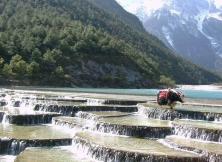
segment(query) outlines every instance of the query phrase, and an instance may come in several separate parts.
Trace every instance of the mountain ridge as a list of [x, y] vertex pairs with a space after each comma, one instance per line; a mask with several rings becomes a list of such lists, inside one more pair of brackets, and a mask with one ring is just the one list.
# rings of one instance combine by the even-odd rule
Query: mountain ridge
[[142, 24], [136, 16], [128, 12], [121, 7], [117, 2], [112, 0], [108, 1], [94, 0], [87, 0], [92, 3], [101, 9], [105, 9], [104, 11], [114, 15], [115, 16], [119, 17], [119, 19], [120, 19], [130, 26], [136, 30], [140, 31], [141, 32], [146, 32], [145, 29]]
[[[184, 57], [208, 69], [213, 70], [222, 71], [222, 60], [221, 56], [222, 52], [222, 30], [218, 27], [222, 25], [222, 17], [220, 16], [222, 13], [222, 1], [212, 0], [186, 0], [182, 2], [177, 0], [172, 0], [168, 1], [164, 0], [160, 0], [161, 2], [159, 6], [154, 9], [147, 9], [146, 5], [142, 3], [145, 0], [140, 0], [142, 5], [139, 5], [134, 9], [130, 11], [135, 13], [143, 22], [144, 26], [146, 30], [153, 34], [163, 41], [164, 41], [167, 46], [175, 50], [179, 54]], [[118, 0], [123, 7], [129, 10], [130, 9], [124, 1]]]

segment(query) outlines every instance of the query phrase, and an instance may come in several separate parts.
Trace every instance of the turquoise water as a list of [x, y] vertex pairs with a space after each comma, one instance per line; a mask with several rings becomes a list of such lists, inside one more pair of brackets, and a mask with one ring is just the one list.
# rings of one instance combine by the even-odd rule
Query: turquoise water
[[205, 99], [214, 99], [218, 100], [222, 99], [222, 90], [207, 91], [201, 90], [186, 90], [182, 91], [185, 95], [186, 96], [190, 98]]
[[[88, 89], [80, 88], [76, 88], [78, 89], [73, 89], [74, 91], [83, 92], [100, 93], [106, 93], [123, 94], [129, 94], [138, 95], [153, 96], [157, 94], [159, 90], [157, 89], [92, 89], [86, 88]], [[190, 98], [203, 99], [222, 99], [222, 90], [215, 90], [211, 91], [201, 90], [179, 90], [184, 93], [186, 97]]]
[[[139, 95], [150, 96], [154, 96], [157, 94], [158, 90], [159, 89], [118, 89], [100, 88], [52, 88], [34, 87], [15, 87], [15, 89], [20, 89], [35, 90], [52, 91], [71, 92], [78, 92], [95, 93], [99, 93], [118, 94]], [[217, 100], [222, 99], [222, 90], [179, 90], [182, 91], [185, 95], [185, 97], [197, 99], [215, 99]]]

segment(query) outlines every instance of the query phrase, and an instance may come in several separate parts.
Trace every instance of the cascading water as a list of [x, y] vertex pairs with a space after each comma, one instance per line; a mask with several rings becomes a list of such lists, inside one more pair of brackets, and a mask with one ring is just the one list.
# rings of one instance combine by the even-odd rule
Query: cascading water
[[95, 105], [96, 106], [97, 105], [101, 105], [105, 104], [105, 101], [107, 100], [101, 99], [94, 99], [88, 98], [87, 101], [87, 105], [92, 105], [90, 106]]
[[114, 134], [119, 135], [134, 136], [139, 137], [156, 138], [163, 138], [166, 136], [171, 134], [171, 128], [165, 127], [155, 127], [137, 126], [136, 126], [118, 125], [106, 123], [97, 123], [95, 126], [94, 130], [99, 132], [106, 133]]
[[75, 105], [71, 106], [67, 105], [61, 105], [48, 103], [46, 104], [37, 104], [34, 108], [35, 111], [46, 112], [56, 112], [61, 114], [65, 116], [75, 116], [75, 115], [78, 111], [79, 107]]
[[22, 141], [15, 140], [11, 139], [3, 138], [5, 139], [1, 139], [0, 142], [0, 146], [3, 146], [0, 149], [0, 154], [16, 155], [23, 151], [25, 148], [26, 142]]
[[[9, 111], [10, 113], [17, 114], [29, 114], [33, 113], [34, 104], [35, 105], [37, 104], [37, 100], [36, 100], [33, 98], [32, 100], [22, 99], [23, 98], [22, 94], [21, 96], [19, 95], [9, 96], [11, 95], [6, 95], [4, 98], [4, 99], [7, 104], [5, 105], [4, 105], [3, 109]], [[34, 95], [33, 96], [34, 98]]]
[[97, 120], [100, 118], [98, 116], [92, 113], [84, 112], [80, 111], [76, 113], [76, 117], [77, 117], [89, 120]]
[[60, 126], [58, 127], [62, 128], [63, 131], [72, 132], [74, 134], [77, 132], [82, 130], [82, 127], [78, 125], [75, 123], [69, 122], [65, 122], [58, 120], [55, 118], [53, 118], [52, 123], [53, 126]]
[[2, 122], [4, 118], [5, 112], [0, 112], [0, 124]]
[[[129, 162], [133, 161], [150, 162], [190, 162], [194, 161], [199, 162], [204, 162], [203, 159], [191, 153], [187, 153], [182, 151], [177, 151], [168, 148], [160, 144], [156, 141], [152, 140], [148, 140], [133, 138], [123, 137], [102, 135], [90, 133], [90, 136], [87, 132], [83, 132], [82, 135], [77, 134], [73, 140], [73, 146], [75, 150], [79, 150], [83, 153], [94, 158], [102, 161]], [[161, 150], [165, 150], [167, 153], [163, 154], [162, 155]], [[177, 158], [177, 154], [181, 154]], [[154, 146], [151, 145], [158, 145], [158, 147]], [[140, 142], [143, 144], [138, 143], [136, 142]]]
[[21, 141], [13, 140], [10, 146], [10, 148], [8, 154], [12, 155], [16, 155], [25, 150], [26, 146], [26, 142], [25, 141]]
[[7, 155], [0, 155], [0, 161], [3, 162], [14, 162], [16, 157], [17, 156]]
[[[221, 114], [217, 112], [213, 113], [207, 112], [192, 112], [181, 110], [173, 110], [156, 107], [146, 107], [138, 105], [138, 110], [136, 106], [125, 106], [128, 105], [134, 105], [136, 101], [113, 100], [99, 99], [87, 99], [87, 104], [83, 104], [77, 105], [73, 102], [70, 106], [65, 100], [73, 100], [72, 96], [67, 97], [63, 96], [55, 96], [44, 99], [44, 95], [40, 96], [15, 92], [4, 92], [5, 95], [0, 96], [1, 104], [0, 119], [6, 128], [12, 123], [21, 125], [47, 123], [52, 123], [53, 128], [58, 129], [58, 132], [70, 132], [74, 138], [50, 139], [36, 139], [30, 140], [29, 138], [25, 139], [16, 139], [12, 138], [4, 141], [0, 137], [0, 149], [3, 153], [3, 145], [7, 154], [17, 155], [27, 147], [49, 147], [65, 145], [72, 145], [73, 152], [77, 152], [83, 156], [88, 156], [101, 161], [125, 161], [129, 162], [133, 161], [164, 162], [191, 162], [220, 161], [219, 154], [209, 154], [206, 156], [208, 152], [201, 151], [194, 154], [191, 152], [185, 156], [187, 147], [174, 146], [168, 151], [170, 145], [164, 146], [154, 140], [160, 138], [167, 141], [167, 135], [175, 135], [189, 139], [195, 139], [207, 141], [213, 141], [217, 143], [222, 143], [222, 134], [217, 128], [212, 134], [212, 130], [204, 129], [197, 127], [188, 127], [184, 125], [176, 125], [176, 118], [187, 118], [207, 120], [212, 118], [217, 121], [221, 120]], [[161, 125], [157, 126], [155, 122], [159, 122], [159, 119], [174, 121], [170, 126]], [[131, 120], [132, 113], [122, 113], [125, 112], [137, 112], [139, 109], [138, 122]], [[92, 134], [97, 133], [97, 135], [91, 137], [84, 135], [89, 130]], [[181, 150], [172, 155], [171, 152], [175, 151], [177, 147]], [[157, 120], [149, 123], [149, 118], [153, 118]], [[78, 136], [78, 132], [82, 132], [84, 136]], [[48, 132], [46, 131], [40, 131], [42, 135]], [[59, 116], [62, 114], [71, 118]], [[31, 136], [39, 133], [30, 133]], [[99, 112], [101, 113], [90, 113], [88, 112]], [[112, 119], [114, 122], [107, 122]], [[58, 112], [53, 114], [48, 112]], [[200, 157], [204, 153], [204, 158]], [[110, 105], [114, 103], [119, 105]], [[97, 139], [98, 135], [102, 137]], [[143, 120], [147, 121], [142, 124]], [[146, 116], [145, 120], [142, 116]], [[113, 113], [117, 111], [120, 113]], [[63, 102], [57, 102], [61, 100]], [[5, 123], [11, 123], [8, 125]], [[26, 126], [21, 130], [24, 130]], [[135, 140], [137, 142], [131, 142]], [[145, 137], [146, 139], [140, 138]]]
[[[182, 150], [193, 153], [198, 154], [206, 161], [209, 162], [221, 162], [222, 160], [222, 155], [217, 153], [216, 153], [217, 151], [214, 152], [214, 147], [215, 147], [216, 150], [218, 145], [221, 150], [222, 145], [215, 142], [212, 143], [208, 141], [209, 142], [205, 142], [198, 140], [193, 140], [193, 138], [190, 142], [189, 139], [186, 139], [182, 137], [173, 135], [172, 136], [168, 136], [164, 139], [157, 140], [159, 141], [159, 142], [168, 147], [178, 150]], [[189, 144], [188, 145], [185, 141], [189, 140], [188, 141]], [[207, 145], [215, 145], [213, 147]], [[197, 147], [192, 147], [195, 146]], [[196, 146], [197, 145], [199, 146]], [[210, 150], [207, 150], [208, 149]]]
[[178, 118], [180, 119], [184, 119], [203, 120], [219, 122], [222, 120], [222, 106], [218, 107], [214, 107], [212, 106], [208, 108], [206, 108], [203, 104], [203, 110], [201, 109], [202, 107], [194, 105], [196, 106], [190, 108], [190, 106], [186, 107], [186, 106], [179, 107], [181, 106], [179, 106], [173, 109], [170, 109], [163, 106], [160, 106], [152, 104], [145, 106], [141, 104], [139, 104], [138, 107], [138, 112], [142, 115], [148, 118], [152, 118], [164, 120], [173, 120]]
[[138, 105], [138, 110], [139, 114], [148, 118], [151, 118], [165, 120], [173, 120], [177, 118], [181, 118], [182, 116], [182, 114], [181, 114], [176, 111], [169, 109], [150, 107], [145, 107], [142, 105]]
[[174, 132], [174, 134], [182, 137], [189, 138], [198, 139], [204, 141], [209, 141], [222, 142], [222, 130], [210, 130], [210, 128], [208, 129], [203, 129], [199, 128], [191, 127], [184, 125], [175, 125], [173, 126]]
[[7, 113], [4, 113], [2, 120], [2, 124], [9, 124], [9, 121], [7, 117]]
[[28, 147], [47, 147], [64, 146], [71, 145], [72, 141], [71, 138], [66, 138], [68, 139], [51, 139], [33, 140], [26, 140], [10, 139], [0, 140], [0, 146], [3, 146], [2, 150], [1, 148], [0, 150], [0, 154], [16, 155], [17, 155], [23, 151]]
[[30, 125], [43, 124], [47, 124], [51, 123], [53, 117], [61, 116], [61, 114], [55, 113], [35, 113], [37, 114], [32, 114], [16, 115], [7, 115], [6, 118], [8, 122], [8, 123], [12, 124], [21, 125]]

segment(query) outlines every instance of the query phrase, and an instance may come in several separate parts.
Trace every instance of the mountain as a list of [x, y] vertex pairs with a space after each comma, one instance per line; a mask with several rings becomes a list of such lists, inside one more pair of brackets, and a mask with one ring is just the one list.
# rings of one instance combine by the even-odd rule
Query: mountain
[[51, 85], [89, 87], [128, 87], [132, 88], [151, 87], [156, 87], [163, 83], [175, 81], [180, 84], [196, 84], [218, 82], [222, 79], [214, 74], [202, 69], [195, 65], [177, 56], [158, 39], [152, 35], [145, 32], [142, 26], [135, 17], [122, 10], [120, 6], [116, 9], [109, 8], [109, 4], [118, 5], [114, 0], [46, 0], [0, 0], [0, 82], [27, 85]]
[[153, 34], [165, 42], [166, 45], [177, 52], [179, 54], [195, 63], [200, 65], [208, 69], [222, 71], [222, 4], [222, 0], [159, 0], [158, 4], [151, 0], [150, 1], [142, 0], [128, 4], [122, 0], [118, 0], [127, 10], [137, 15], [143, 23], [147, 31]]
[[124, 23], [128, 25], [134, 29], [139, 31], [142, 32], [146, 32], [143, 26], [143, 25], [138, 18], [134, 15], [130, 13], [125, 10], [114, 0], [88, 0], [92, 3], [101, 9], [104, 10], [110, 14], [111, 14], [115, 17], [117, 17], [123, 21]]

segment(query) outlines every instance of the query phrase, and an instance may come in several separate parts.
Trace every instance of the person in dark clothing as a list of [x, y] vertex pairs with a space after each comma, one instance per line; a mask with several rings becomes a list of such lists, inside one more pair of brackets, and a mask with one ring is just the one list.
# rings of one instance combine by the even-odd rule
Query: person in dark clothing
[[157, 95], [157, 103], [160, 105], [167, 105], [171, 107], [172, 109], [175, 106], [177, 101], [183, 103], [184, 101], [184, 95], [181, 93], [173, 89], [163, 89], [165, 90], [160, 90], [158, 94]]

